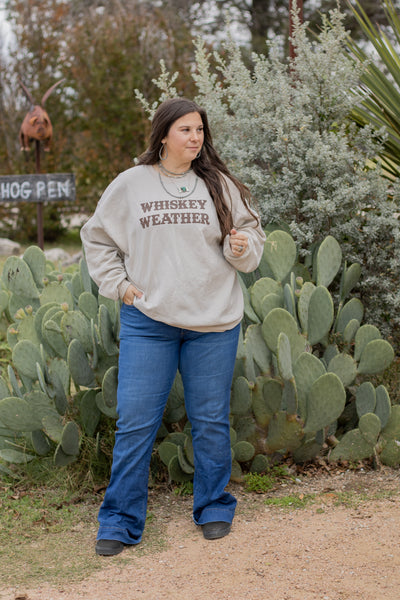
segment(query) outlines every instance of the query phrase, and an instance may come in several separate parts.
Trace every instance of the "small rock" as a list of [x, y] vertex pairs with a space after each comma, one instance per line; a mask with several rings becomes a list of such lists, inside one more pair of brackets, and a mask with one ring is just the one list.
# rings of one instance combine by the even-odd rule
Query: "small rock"
[[46, 257], [46, 259], [54, 263], [64, 263], [64, 262], [69, 260], [70, 256], [66, 251], [61, 248], [55, 248], [47, 250], [44, 253]]
[[77, 253], [76, 253], [71, 256], [69, 254], [68, 260], [63, 261], [62, 266], [65, 267], [70, 266], [70, 265], [79, 263], [80, 260], [83, 256], [83, 252], [81, 251]]
[[4, 256], [19, 255], [21, 251], [21, 247], [18, 243], [13, 241], [6, 238], [0, 238], [0, 255]]

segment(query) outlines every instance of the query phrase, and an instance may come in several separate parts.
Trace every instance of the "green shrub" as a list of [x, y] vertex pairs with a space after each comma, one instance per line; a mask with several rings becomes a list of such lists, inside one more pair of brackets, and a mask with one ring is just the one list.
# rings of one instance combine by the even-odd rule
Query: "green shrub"
[[[370, 127], [358, 128], [348, 117], [360, 98], [352, 93], [359, 82], [362, 67], [351, 59], [346, 49], [346, 35], [340, 14], [335, 10], [325, 22], [318, 39], [307, 37], [307, 24], [295, 23], [294, 42], [296, 49], [296, 59], [288, 65], [272, 48], [268, 55], [254, 55], [251, 66], [242, 56], [240, 48], [231, 42], [219, 53], [211, 53], [201, 39], [197, 44], [195, 79], [198, 91], [197, 101], [207, 109], [216, 147], [236, 175], [249, 186], [258, 204], [264, 226], [286, 223], [298, 246], [300, 255], [310, 260], [313, 247], [329, 235], [336, 238], [349, 262], [361, 264], [364, 275], [358, 286], [368, 320], [378, 326], [386, 336], [391, 335], [399, 342], [397, 333], [400, 323], [400, 290], [397, 277], [400, 267], [400, 236], [399, 231], [400, 195], [398, 182], [389, 183], [381, 174], [381, 167], [370, 162], [381, 150], [377, 139], [382, 139], [382, 132], [376, 132]], [[164, 96], [177, 94], [164, 71], [158, 82]]]

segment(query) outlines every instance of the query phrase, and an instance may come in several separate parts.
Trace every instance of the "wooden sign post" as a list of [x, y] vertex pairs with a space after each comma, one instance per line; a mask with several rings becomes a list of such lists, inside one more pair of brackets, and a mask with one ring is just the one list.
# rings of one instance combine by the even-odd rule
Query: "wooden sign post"
[[49, 174], [36, 174], [18, 175], [0, 176], [0, 203], [21, 202], [33, 202], [37, 203], [38, 209], [37, 216], [38, 238], [38, 246], [43, 249], [44, 240], [43, 225], [43, 203], [54, 201], [75, 201], [76, 192], [75, 185], [75, 176], [71, 173], [64, 174], [56, 173]]

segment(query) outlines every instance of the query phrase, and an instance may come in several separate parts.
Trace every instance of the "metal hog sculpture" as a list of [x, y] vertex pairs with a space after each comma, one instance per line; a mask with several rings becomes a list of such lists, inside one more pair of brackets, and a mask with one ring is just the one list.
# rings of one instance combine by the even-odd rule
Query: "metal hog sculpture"
[[45, 151], [49, 151], [52, 138], [53, 130], [50, 118], [44, 107], [46, 100], [58, 85], [64, 81], [64, 78], [51, 86], [45, 93], [42, 98], [40, 105], [35, 105], [30, 92], [20, 80], [20, 84], [31, 104], [30, 109], [23, 121], [20, 130], [19, 137], [22, 151], [29, 151], [31, 139], [37, 140], [43, 142]]

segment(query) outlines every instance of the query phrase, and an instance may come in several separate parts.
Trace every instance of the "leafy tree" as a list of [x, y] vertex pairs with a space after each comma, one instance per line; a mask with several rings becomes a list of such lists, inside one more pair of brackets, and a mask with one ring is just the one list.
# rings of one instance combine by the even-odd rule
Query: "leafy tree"
[[[183, 0], [162, 0], [162, 6], [173, 11], [190, 23], [193, 32], [202, 35], [205, 31], [212, 38], [218, 39], [218, 35], [226, 28], [226, 16], [243, 31], [247, 33], [252, 51], [264, 54], [268, 52], [266, 40], [273, 41], [279, 39], [284, 56], [288, 56], [289, 30], [289, 0], [215, 0], [211, 3], [207, 0], [200, 0], [195, 3], [187, 2]], [[303, 0], [304, 19], [309, 23], [311, 29], [319, 30], [322, 24], [322, 15], [337, 7], [338, 0]], [[350, 8], [345, 0], [339, 0], [339, 5], [345, 17], [344, 25], [346, 29], [350, 30], [354, 39], [362, 38], [362, 31]], [[386, 24], [386, 17], [381, 5], [374, 0], [363, 0], [363, 7], [369, 18], [382, 25]], [[400, 9], [400, 0], [395, 0], [395, 6]], [[155, 3], [150, 1], [150, 5]]]
[[[0, 157], [0, 168], [3, 173], [34, 172], [34, 151], [25, 156], [19, 151], [18, 130], [29, 105], [17, 80], [22, 79], [38, 103], [46, 90], [57, 80], [63, 77], [65, 81], [45, 103], [54, 126], [54, 140], [52, 151], [42, 158], [42, 171], [76, 173], [78, 201], [74, 207], [63, 206], [64, 213], [70, 209], [92, 211], [102, 190], [118, 172], [131, 166], [133, 157], [144, 150], [148, 125], [133, 95], [133, 89], [139, 85], [151, 97], [155, 92], [152, 77], [162, 57], [170, 69], [180, 68], [179, 87], [190, 96], [191, 79], [188, 75], [193, 59], [194, 50], [189, 30], [182, 26], [174, 36], [173, 15], [153, 7], [151, 11], [139, 1], [129, 0], [123, 3], [113, 0], [104, 4], [89, 2], [68, 2], [61, 0], [9, 0], [7, 5], [17, 44], [6, 65], [0, 66], [0, 129], [5, 132], [6, 150]], [[35, 239], [35, 206], [22, 207], [21, 216], [25, 225], [19, 228], [22, 234], [28, 233], [27, 223], [31, 223], [29, 238]]]

